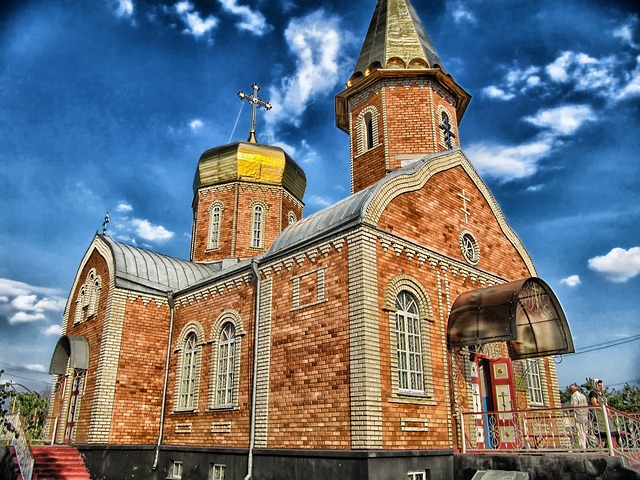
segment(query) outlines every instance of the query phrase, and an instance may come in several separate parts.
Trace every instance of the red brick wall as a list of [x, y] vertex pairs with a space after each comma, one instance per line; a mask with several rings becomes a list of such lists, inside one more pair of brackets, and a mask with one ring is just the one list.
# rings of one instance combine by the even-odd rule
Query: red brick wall
[[[166, 420], [164, 432], [164, 443], [172, 445], [201, 445], [221, 447], [248, 447], [249, 442], [250, 396], [252, 382], [253, 350], [253, 312], [255, 301], [253, 293], [255, 286], [253, 284], [231, 289], [223, 294], [206, 295], [206, 300], [190, 300], [184, 304], [177, 302], [172, 346], [171, 363], [167, 396]], [[240, 371], [238, 395], [238, 405], [236, 409], [209, 410], [209, 400], [212, 351], [211, 336], [214, 323], [223, 312], [232, 309], [240, 314], [245, 334], [241, 338], [240, 358]], [[205, 337], [201, 355], [201, 368], [197, 409], [191, 413], [176, 413], [175, 397], [176, 389], [176, 371], [179, 364], [179, 355], [176, 351], [180, 334], [188, 323], [193, 321], [199, 322], [203, 328]], [[231, 433], [211, 433], [212, 422], [231, 422]], [[191, 433], [185, 434], [175, 432], [177, 424], [191, 423]]]
[[[333, 250], [326, 258], [320, 254], [315, 264], [307, 258], [301, 266], [294, 262], [290, 274], [286, 269], [273, 277], [273, 306], [271, 354], [271, 378], [270, 383], [268, 447], [273, 448], [303, 448], [350, 449], [349, 346], [349, 323], [347, 259], [346, 245], [340, 252]], [[297, 309], [292, 311], [293, 284], [291, 277], [325, 266], [325, 292], [329, 301]], [[307, 291], [301, 301], [301, 305], [310, 299], [309, 284], [303, 281]]]
[[[194, 204], [195, 226], [192, 241], [192, 261], [209, 262], [234, 257], [249, 258], [267, 250], [279, 234], [288, 224], [288, 213], [293, 210], [298, 220], [302, 217], [302, 208], [292, 201], [282, 187], [261, 185], [248, 183], [233, 183], [199, 190]], [[255, 201], [262, 201], [269, 207], [264, 214], [265, 227], [262, 249], [251, 248], [252, 222], [253, 211], [251, 203]], [[210, 206], [217, 201], [221, 201], [224, 206], [220, 231], [220, 249], [208, 250], [210, 219]], [[236, 192], [238, 197], [238, 208], [235, 212]]]
[[[78, 444], [86, 442], [88, 438], [91, 409], [95, 392], [95, 383], [107, 304], [107, 300], [110, 290], [110, 280], [108, 268], [106, 261], [95, 249], [79, 275], [79, 279], [75, 289], [70, 293], [69, 304], [67, 335], [86, 337], [89, 347], [89, 366], [85, 378], [86, 385], [80, 399], [80, 409], [76, 429], [75, 440]], [[75, 317], [76, 303], [79, 292], [87, 278], [88, 273], [92, 268], [96, 268], [96, 274], [101, 277], [101, 290], [96, 314], [88, 319], [74, 326], [72, 321]], [[56, 396], [53, 415], [59, 416], [58, 431], [64, 430], [66, 423], [66, 412], [62, 412], [62, 394]], [[68, 388], [72, 387], [68, 378]]]
[[165, 366], [170, 314], [166, 302], [157, 306], [155, 301], [143, 301], [139, 298], [134, 301], [127, 301], [118, 369], [109, 442], [119, 444], [128, 443], [135, 444], [154, 443], [158, 437], [162, 394]]

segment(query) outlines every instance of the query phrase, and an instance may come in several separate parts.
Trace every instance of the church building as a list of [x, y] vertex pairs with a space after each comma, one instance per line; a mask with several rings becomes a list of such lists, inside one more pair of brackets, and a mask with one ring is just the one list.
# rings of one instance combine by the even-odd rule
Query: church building
[[[461, 148], [458, 128], [471, 98], [446, 69], [409, 0], [378, 0], [355, 70], [335, 102], [337, 126], [350, 138], [351, 196], [308, 217], [303, 217], [306, 174], [282, 148], [257, 143], [253, 127], [249, 140], [212, 148], [201, 155], [195, 170], [190, 260], [177, 259], [120, 242], [106, 234], [96, 234], [80, 262], [64, 314], [62, 334], [53, 353], [49, 372], [57, 377], [51, 396], [48, 431], [54, 443], [75, 445], [82, 453], [94, 479], [355, 479], [359, 480], [453, 478], [453, 457], [463, 450], [462, 440], [508, 448], [513, 434], [506, 425], [493, 430], [461, 424], [461, 413], [560, 406], [553, 355], [574, 351], [567, 320], [552, 290], [538, 275], [527, 250], [508, 223], [494, 197]], [[261, 105], [256, 88], [248, 98], [254, 109]]]

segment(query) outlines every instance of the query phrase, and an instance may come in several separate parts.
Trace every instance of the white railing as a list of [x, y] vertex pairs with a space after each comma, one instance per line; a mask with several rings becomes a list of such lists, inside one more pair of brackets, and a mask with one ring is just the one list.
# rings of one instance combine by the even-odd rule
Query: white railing
[[637, 467], [640, 463], [640, 420], [634, 414], [627, 414], [605, 406], [601, 407], [547, 408], [520, 410], [509, 410], [490, 412], [464, 412], [460, 414], [461, 448], [462, 453], [513, 451], [528, 453], [559, 452], [600, 452], [611, 456], [616, 455], [624, 457], [630, 465]]
[[9, 423], [12, 428], [0, 428], [0, 438], [6, 439], [9, 445], [13, 446], [15, 450], [20, 470], [23, 480], [31, 480], [34, 466], [34, 461], [27, 436], [25, 432], [24, 424], [22, 420], [22, 416], [18, 413], [12, 413], [7, 415], [3, 418]]

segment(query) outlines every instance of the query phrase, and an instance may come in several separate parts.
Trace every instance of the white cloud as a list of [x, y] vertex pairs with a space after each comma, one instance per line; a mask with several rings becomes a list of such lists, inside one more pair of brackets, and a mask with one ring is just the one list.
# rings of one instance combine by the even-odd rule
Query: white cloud
[[45, 315], [41, 313], [30, 313], [19, 311], [9, 318], [9, 323], [12, 325], [19, 324], [36, 322], [41, 321], [46, 319]]
[[309, 205], [312, 206], [320, 208], [320, 209], [325, 208], [333, 204], [334, 203], [332, 200], [322, 196], [315, 194], [313, 195], [311, 195], [311, 196], [308, 200]]
[[241, 20], [236, 24], [239, 29], [247, 31], [257, 36], [262, 36], [273, 28], [267, 23], [263, 14], [244, 5], [238, 5], [237, 0], [219, 0], [220, 3], [227, 12], [241, 17]]
[[619, 83], [614, 74], [614, 73], [619, 64], [614, 57], [606, 57], [598, 59], [592, 57], [586, 54], [579, 52], [566, 51], [545, 68], [545, 72], [553, 82], [570, 85], [577, 91], [589, 91], [598, 95], [608, 97], [614, 92]]
[[210, 15], [205, 18], [201, 16], [200, 12], [194, 10], [194, 6], [190, 1], [187, 0], [176, 3], [174, 6], [175, 11], [186, 26], [184, 33], [191, 35], [197, 38], [201, 37], [208, 33], [218, 26], [219, 20], [215, 17]]
[[27, 364], [23, 367], [30, 371], [37, 372], [47, 372], [47, 369], [41, 364], [35, 363], [37, 364]]
[[175, 236], [173, 232], [169, 231], [162, 226], [151, 224], [148, 220], [138, 219], [133, 219], [131, 223], [135, 230], [135, 233], [142, 239], [153, 242], [163, 242], [168, 240]]
[[564, 284], [570, 287], [574, 287], [580, 284], [581, 282], [580, 277], [577, 275], [570, 275], [570, 276], [563, 279], [562, 279], [560, 283]]
[[502, 80], [500, 85], [490, 85], [482, 90], [483, 95], [497, 100], [508, 101], [514, 98], [519, 93], [525, 93], [532, 88], [537, 87], [541, 84], [541, 79], [539, 75], [540, 68], [535, 66], [530, 66], [524, 69], [516, 67], [509, 69]]
[[507, 101], [513, 99], [516, 95], [513, 93], [508, 93], [503, 89], [492, 85], [488, 87], [486, 87], [481, 91], [484, 95], [490, 98]]
[[534, 115], [525, 118], [526, 121], [540, 128], [544, 128], [549, 130], [556, 135], [570, 135], [574, 133], [587, 121], [594, 121], [598, 118], [592, 108], [588, 105], [566, 105], [564, 106], [541, 110]]
[[477, 22], [477, 20], [472, 12], [465, 8], [465, 6], [461, 2], [454, 4], [453, 11], [453, 18], [455, 23], [459, 24], [463, 23], [474, 24], [474, 26]]
[[636, 66], [634, 70], [630, 73], [626, 84], [624, 85], [616, 96], [616, 100], [618, 101], [640, 96], [640, 55], [636, 59]]
[[633, 247], [628, 250], [616, 247], [604, 256], [597, 256], [588, 260], [588, 264], [589, 268], [601, 274], [607, 279], [613, 282], [622, 283], [636, 276], [640, 273], [640, 247]]
[[0, 278], [0, 296], [5, 297], [14, 297], [20, 295], [27, 295], [33, 293], [45, 295], [57, 295], [59, 291], [51, 288], [39, 287], [34, 286], [21, 282], [3, 278]]
[[529, 177], [537, 171], [539, 161], [551, 153], [553, 146], [553, 138], [549, 136], [540, 136], [536, 141], [516, 146], [511, 146], [480, 144], [472, 145], [465, 150], [476, 169], [482, 174], [506, 181]]
[[637, 15], [632, 15], [634, 16], [629, 17], [626, 23], [623, 24], [613, 31], [613, 36], [622, 40], [626, 44], [634, 48], [639, 48], [638, 44], [635, 43], [634, 38], [634, 31], [637, 25], [639, 20]]
[[285, 32], [285, 37], [291, 52], [296, 58], [296, 71], [290, 76], [283, 78], [280, 86], [270, 88], [270, 101], [273, 106], [271, 113], [265, 117], [267, 122], [272, 125], [286, 120], [298, 126], [301, 116], [309, 104], [317, 97], [333, 91], [339, 80], [339, 56], [341, 49], [341, 40], [347, 35], [339, 30], [339, 21], [337, 17], [328, 17], [323, 10], [317, 10], [302, 18], [296, 18], [291, 20]]
[[55, 324], [53, 324], [46, 328], [43, 332], [46, 336], [60, 336], [62, 333], [62, 329], [61, 325]]
[[116, 15], [119, 17], [132, 17], [134, 12], [134, 4], [132, 0], [116, 0]]
[[132, 205], [129, 204], [124, 202], [120, 202], [117, 207], [117, 211], [120, 212], [125, 212], [125, 213], [133, 211], [133, 209]]
[[203, 127], [204, 125], [203, 121], [200, 119], [195, 119], [191, 121], [189, 125], [192, 131], [197, 131]]
[[11, 307], [17, 310], [21, 310], [44, 313], [46, 311], [60, 312], [64, 310], [65, 300], [61, 298], [51, 299], [53, 298], [44, 298], [40, 299], [34, 294], [32, 295], [19, 295], [11, 301]]

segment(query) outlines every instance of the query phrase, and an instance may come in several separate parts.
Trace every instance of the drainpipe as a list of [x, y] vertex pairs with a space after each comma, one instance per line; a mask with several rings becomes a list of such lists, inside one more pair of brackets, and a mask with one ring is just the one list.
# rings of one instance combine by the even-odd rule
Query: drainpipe
[[253, 452], [255, 441], [255, 424], [257, 388], [258, 360], [258, 339], [259, 321], [260, 299], [260, 290], [261, 284], [257, 261], [252, 258], [251, 267], [256, 279], [255, 315], [254, 328], [254, 348], [253, 371], [251, 407], [250, 430], [250, 439], [248, 457], [247, 474], [243, 480], [250, 480], [253, 475]]
[[167, 298], [170, 311], [170, 320], [166, 359], [164, 380], [161, 411], [158, 441], [155, 450], [154, 462], [152, 466], [152, 470], [155, 471], [158, 465], [159, 455], [160, 448], [163, 437], [164, 422], [167, 391], [170, 362], [170, 358], [174, 320], [174, 297], [172, 291], [167, 291]]

